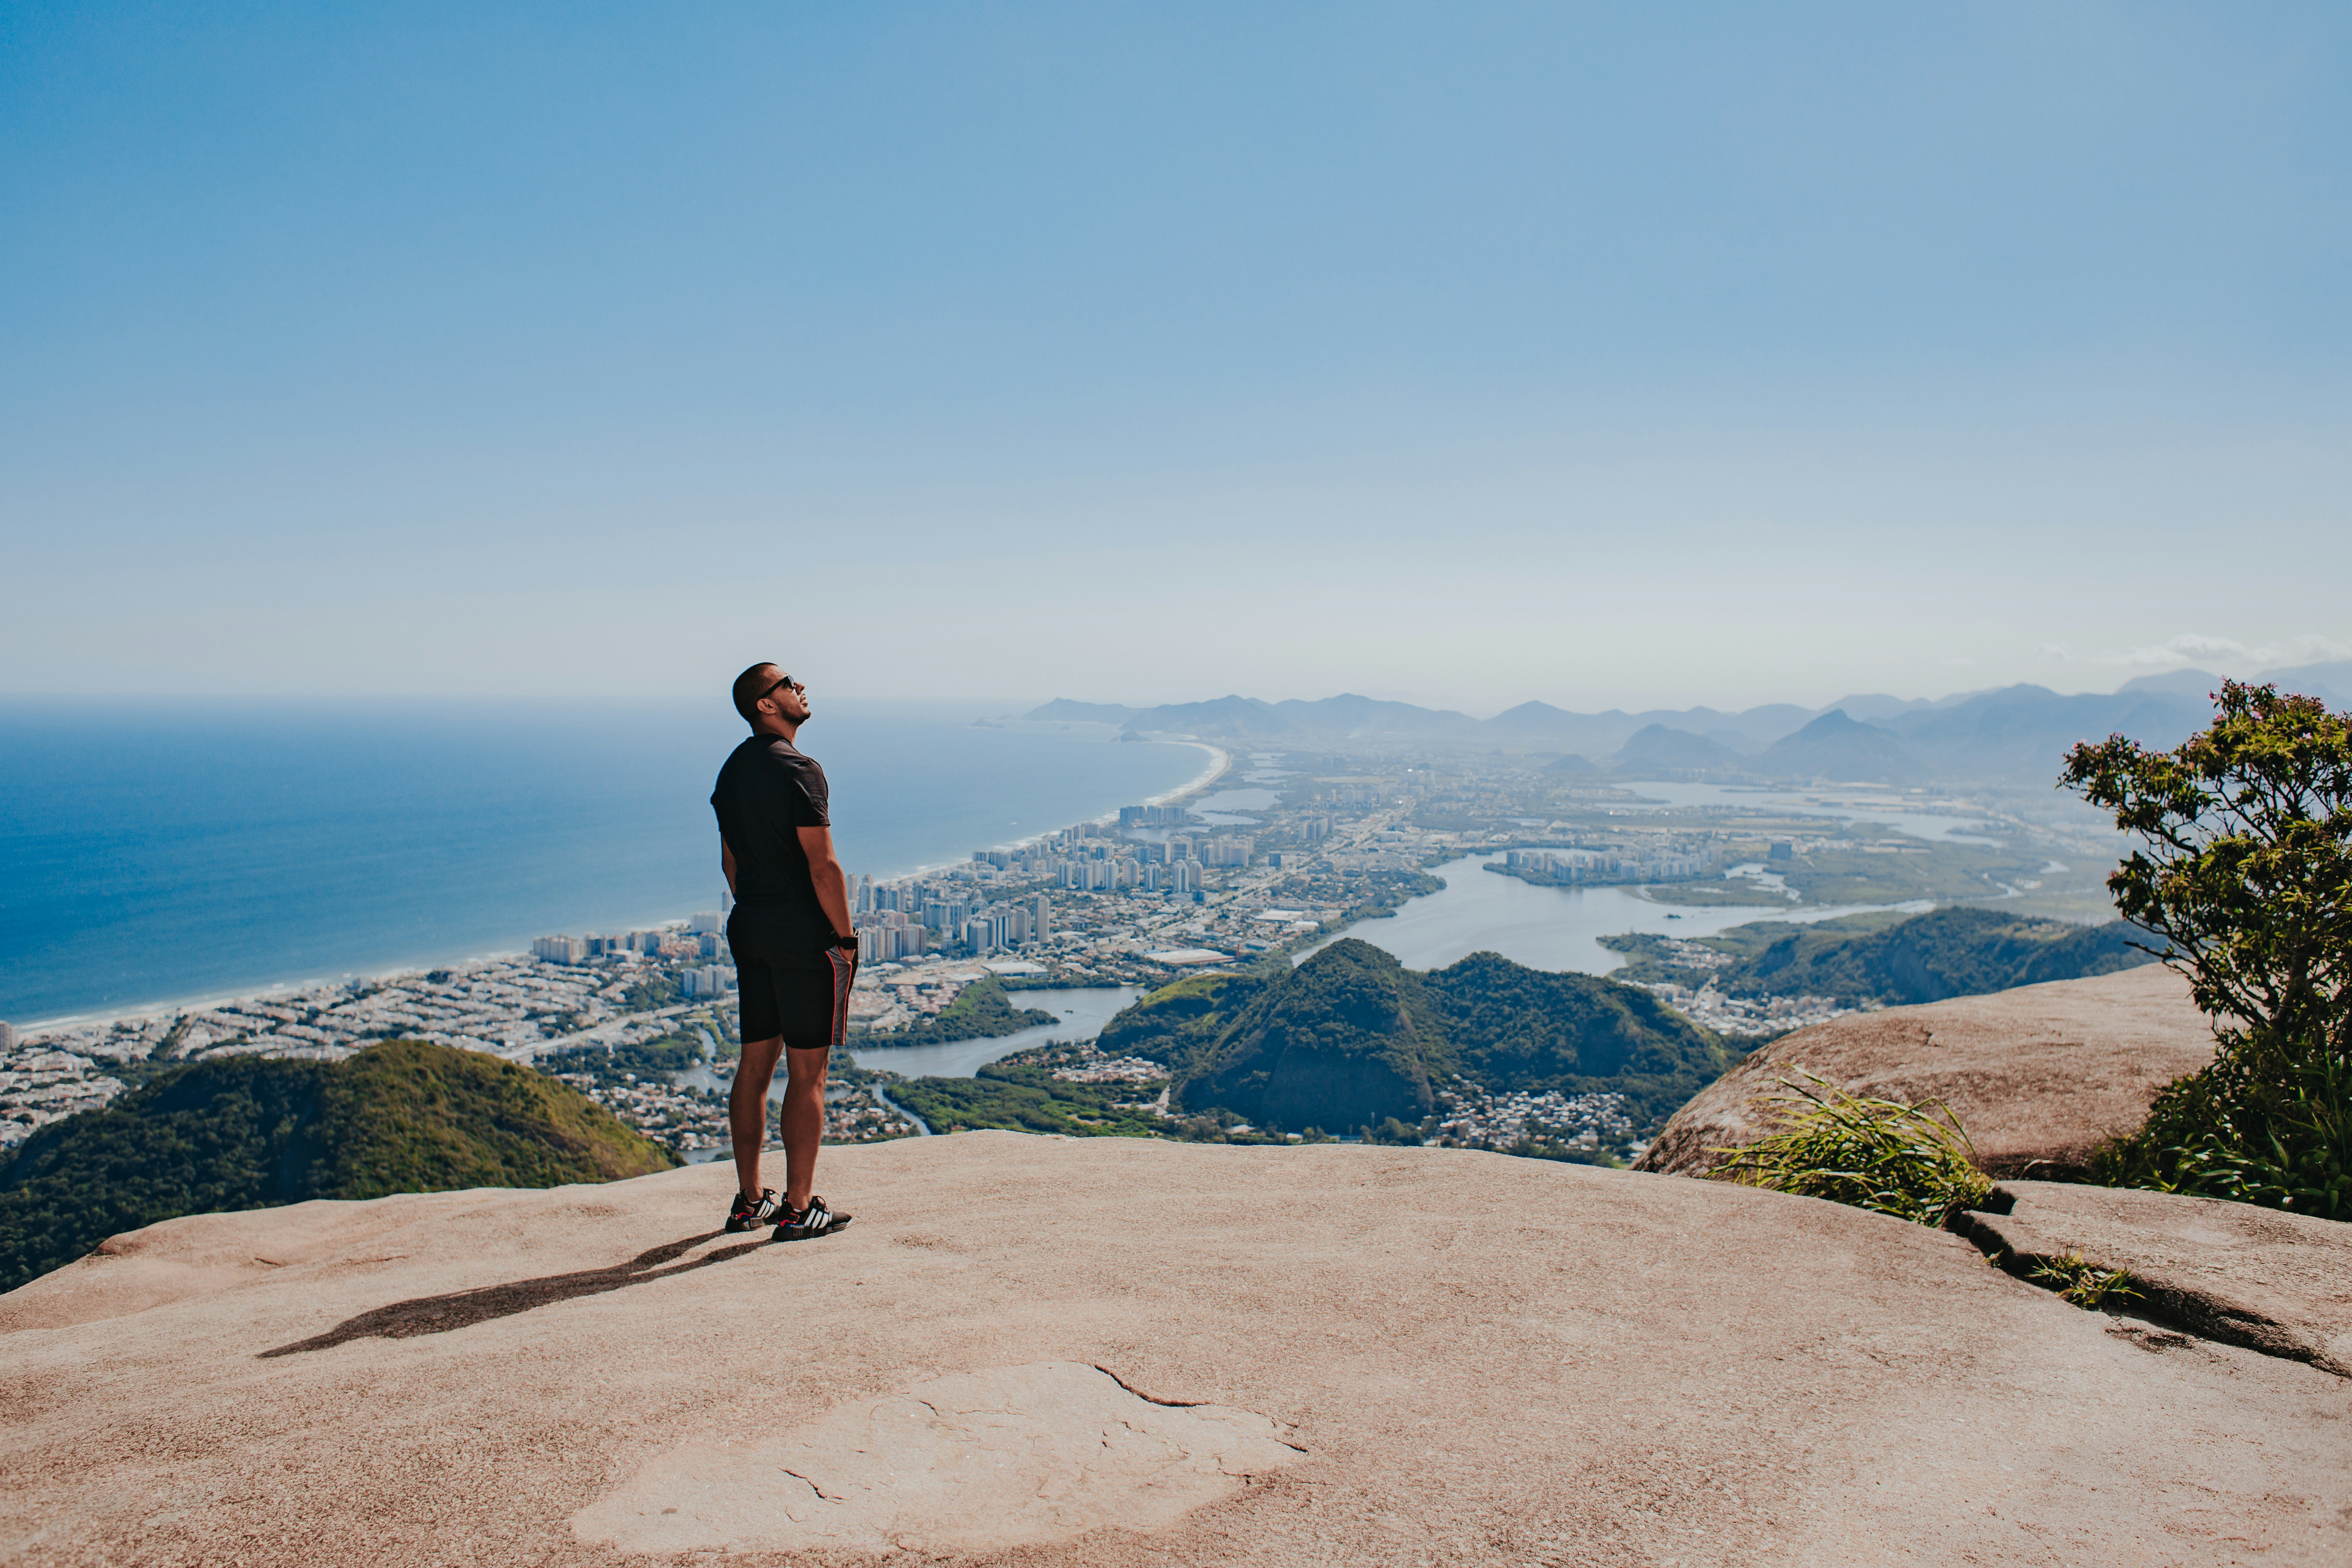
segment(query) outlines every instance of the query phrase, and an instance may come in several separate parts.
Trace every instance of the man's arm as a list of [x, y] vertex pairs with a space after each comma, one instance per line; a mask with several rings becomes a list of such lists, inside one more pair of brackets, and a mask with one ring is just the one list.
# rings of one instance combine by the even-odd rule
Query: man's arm
[[848, 905], [845, 874], [838, 862], [828, 826], [802, 826], [795, 829], [809, 863], [811, 878], [818, 901], [837, 936], [851, 937], [854, 929]]
[[737, 871], [735, 860], [730, 847], [722, 837], [721, 867], [730, 899], [738, 897], [737, 889]]

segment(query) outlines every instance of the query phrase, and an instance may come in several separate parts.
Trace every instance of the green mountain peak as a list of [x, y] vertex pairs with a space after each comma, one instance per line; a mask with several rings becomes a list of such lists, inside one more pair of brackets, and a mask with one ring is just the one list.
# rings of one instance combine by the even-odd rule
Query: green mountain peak
[[1446, 1091], [1620, 1093], [1638, 1127], [1654, 1127], [1736, 1059], [1718, 1039], [1640, 989], [1601, 977], [1533, 970], [1485, 952], [1433, 973], [1414, 971], [1368, 942], [1348, 938], [1321, 950], [1293, 970], [1197, 977], [1161, 988], [1122, 1013], [1102, 1032], [1102, 1051], [1161, 1060], [1175, 1071], [1181, 1105], [1194, 1111], [1223, 1108], [1267, 1129], [1340, 1129], [1423, 1121]]
[[576, 1090], [523, 1067], [476, 1052], [411, 1040], [382, 1043], [339, 1063], [237, 1056], [172, 1069], [104, 1107], [43, 1128], [0, 1171], [0, 1291], [76, 1259], [108, 1237], [187, 1214], [260, 1208], [319, 1198], [358, 1199], [404, 1193], [596, 1183], [671, 1168], [678, 1161]]

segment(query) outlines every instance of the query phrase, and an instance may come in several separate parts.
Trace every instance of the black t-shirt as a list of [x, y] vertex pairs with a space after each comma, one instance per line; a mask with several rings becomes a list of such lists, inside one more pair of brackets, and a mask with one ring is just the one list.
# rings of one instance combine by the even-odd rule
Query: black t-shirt
[[834, 941], [833, 928], [816, 898], [808, 858], [796, 833], [799, 827], [829, 826], [827, 781], [821, 766], [781, 736], [755, 732], [736, 748], [720, 770], [711, 800], [720, 833], [735, 861], [737, 910], [730, 921], [730, 934], [740, 925], [768, 946], [823, 948]]

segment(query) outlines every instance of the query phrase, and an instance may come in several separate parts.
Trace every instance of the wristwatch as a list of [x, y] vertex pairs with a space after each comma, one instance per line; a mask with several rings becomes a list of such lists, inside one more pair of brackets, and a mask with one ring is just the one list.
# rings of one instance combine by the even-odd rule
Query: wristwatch
[[855, 952], [859, 945], [859, 938], [855, 931], [845, 935], [836, 933], [833, 944], [836, 949]]

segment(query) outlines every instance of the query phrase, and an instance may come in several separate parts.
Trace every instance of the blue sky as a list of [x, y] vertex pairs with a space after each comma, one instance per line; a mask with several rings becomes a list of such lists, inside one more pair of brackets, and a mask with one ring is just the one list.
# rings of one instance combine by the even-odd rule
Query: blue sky
[[1486, 711], [1532, 697], [1580, 707], [1936, 694], [2023, 679], [2081, 690], [2186, 662], [2233, 671], [2351, 654], [2352, 11], [2322, 5], [794, 5], [12, 7], [0, 16], [0, 691], [517, 693], [573, 671], [618, 694], [700, 693], [768, 655], [844, 695], [1150, 700], [1362, 691]]

